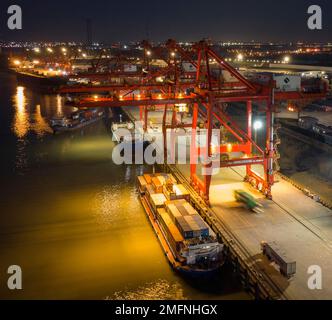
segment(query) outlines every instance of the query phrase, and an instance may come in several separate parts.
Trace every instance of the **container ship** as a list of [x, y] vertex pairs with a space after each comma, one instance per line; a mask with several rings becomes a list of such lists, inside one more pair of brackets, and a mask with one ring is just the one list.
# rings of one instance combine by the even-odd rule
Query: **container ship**
[[178, 184], [175, 178], [170, 174], [146, 174], [137, 177], [138, 190], [140, 199], [152, 226], [170, 263], [176, 271], [192, 277], [210, 276], [216, 273], [224, 263], [223, 245], [219, 243], [216, 235], [193, 207], [190, 203], [190, 195], [186, 188], [182, 184]]
[[93, 109], [81, 110], [74, 112], [68, 117], [60, 116], [62, 117], [55, 117], [50, 120], [50, 125], [54, 132], [55, 133], [60, 132], [73, 131], [87, 126], [100, 120], [105, 117], [105, 112], [97, 108], [98, 109]]

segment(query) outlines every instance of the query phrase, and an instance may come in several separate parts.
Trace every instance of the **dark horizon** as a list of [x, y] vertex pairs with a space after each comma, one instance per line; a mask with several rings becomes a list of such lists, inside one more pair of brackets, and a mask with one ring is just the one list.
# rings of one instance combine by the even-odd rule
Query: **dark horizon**
[[[6, 27], [8, 6], [15, 3], [6, 0], [0, 6], [1, 21], [0, 32], [0, 40], [9, 41], [67, 41], [85, 42], [87, 37], [86, 26], [86, 19], [92, 19], [92, 41], [109, 43], [119, 41], [135, 41], [148, 38], [155, 41], [164, 41], [169, 38], [173, 38], [179, 41], [195, 41], [207, 37], [219, 41], [238, 40], [236, 41], [287, 42], [303, 41], [308, 42], [332, 42], [332, 2], [327, 0], [309, 1], [305, 0], [293, 2], [282, 0], [277, 2], [258, 0], [253, 3], [243, 0], [239, 0], [231, 2], [213, 0], [201, 1], [178, 1], [170, 0], [166, 3], [158, 0], [147, 0], [141, 3], [132, 0], [128, 0], [124, 3], [104, 0], [99, 0], [92, 2], [87, 0], [49, 1], [36, 0], [32, 3], [24, 0], [14, 2], [22, 7], [23, 15], [23, 30], [11, 31]], [[307, 8], [313, 4], [320, 5], [323, 11], [323, 31], [310, 31], [307, 26]]]

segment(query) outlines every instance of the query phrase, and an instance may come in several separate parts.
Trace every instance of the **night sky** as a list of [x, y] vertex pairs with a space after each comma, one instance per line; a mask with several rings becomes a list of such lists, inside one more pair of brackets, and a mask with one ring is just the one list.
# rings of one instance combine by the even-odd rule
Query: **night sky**
[[[332, 0], [258, 0], [254, 1], [242, 0], [163, 0], [147, 0], [143, 1], [135, 0], [31, 0], [1, 0], [0, 9], [0, 40], [13, 40], [86, 41], [86, 25], [85, 21], [88, 17], [92, 20], [93, 40], [106, 42], [140, 40], [147, 38], [147, 33], [151, 40], [165, 40], [169, 38], [174, 38], [180, 41], [198, 40], [204, 37], [210, 37], [215, 40], [268, 41], [315, 41], [319, 42], [332, 41]], [[7, 9], [10, 4], [16, 4], [21, 5], [23, 12], [23, 31], [9, 31], [6, 26], [7, 22]], [[323, 13], [323, 31], [310, 31], [307, 27], [307, 8], [312, 4], [322, 5]]]

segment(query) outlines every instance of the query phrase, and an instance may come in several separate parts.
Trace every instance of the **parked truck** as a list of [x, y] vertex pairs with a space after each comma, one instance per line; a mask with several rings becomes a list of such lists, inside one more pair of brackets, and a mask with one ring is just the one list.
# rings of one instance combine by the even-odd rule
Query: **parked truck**
[[295, 275], [296, 271], [296, 261], [290, 259], [286, 254], [280, 247], [276, 242], [272, 242], [268, 243], [266, 241], [262, 241], [261, 244], [261, 248], [264, 255], [270, 260], [274, 262], [278, 265], [280, 269], [280, 273], [284, 276], [288, 278], [290, 278]]

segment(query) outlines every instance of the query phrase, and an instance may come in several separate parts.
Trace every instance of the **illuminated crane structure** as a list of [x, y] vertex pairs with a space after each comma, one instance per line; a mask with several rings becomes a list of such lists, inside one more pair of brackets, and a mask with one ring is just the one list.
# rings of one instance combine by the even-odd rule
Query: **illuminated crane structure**
[[[61, 88], [60, 93], [88, 93], [96, 96], [80, 100], [77, 107], [119, 107], [134, 106], [140, 108], [140, 119], [144, 124], [144, 130], [147, 130], [149, 108], [159, 106], [164, 108], [163, 124], [164, 146], [166, 150], [166, 134], [168, 129], [191, 127], [192, 139], [190, 157], [191, 183], [206, 201], [209, 202], [209, 190], [212, 177], [211, 173], [213, 154], [226, 154], [232, 152], [241, 152], [245, 156], [237, 159], [221, 158], [220, 167], [246, 166], [246, 180], [271, 199], [271, 188], [274, 183], [275, 167], [275, 162], [278, 157], [276, 146], [279, 141], [275, 137], [274, 115], [277, 101], [284, 100], [312, 100], [326, 96], [327, 88], [318, 86], [316, 91], [308, 93], [304, 90], [289, 92], [278, 92], [272, 79], [265, 84], [255, 83], [245, 78], [242, 74], [229, 64], [205, 41], [199, 42], [186, 49], [173, 40], [168, 40], [164, 46], [154, 47], [146, 41], [142, 43], [144, 56], [142, 60], [144, 66], [140, 72], [136, 72], [132, 76], [139, 80], [135, 82], [115, 83], [99, 86], [73, 86]], [[252, 107], [254, 102], [263, 105], [266, 116], [266, 141], [264, 149], [260, 148], [252, 137]], [[246, 103], [247, 117], [247, 127], [244, 131], [225, 111], [225, 104], [232, 109], [232, 103]], [[235, 139], [238, 143], [224, 144], [220, 141], [219, 146], [212, 146], [212, 133], [215, 126], [225, 128]], [[176, 116], [179, 106], [187, 106], [192, 112], [192, 124], [179, 123]], [[195, 137], [199, 118], [204, 120], [206, 139], [205, 147], [197, 146]], [[204, 159], [202, 165], [206, 174], [198, 175], [196, 158], [200, 156]], [[164, 61], [165, 67], [153, 68], [151, 64], [152, 58]], [[252, 165], [263, 165], [264, 171], [264, 177], [253, 171]], [[167, 110], [173, 110], [172, 124], [167, 124], [166, 116]], [[226, 72], [233, 81], [227, 81], [219, 75]], [[108, 74], [104, 76], [110, 79], [124, 74]], [[183, 63], [191, 66], [191, 70], [184, 70]], [[107, 97], [100, 97], [95, 94], [107, 92]], [[89, 77], [88, 74], [81, 77]]]

